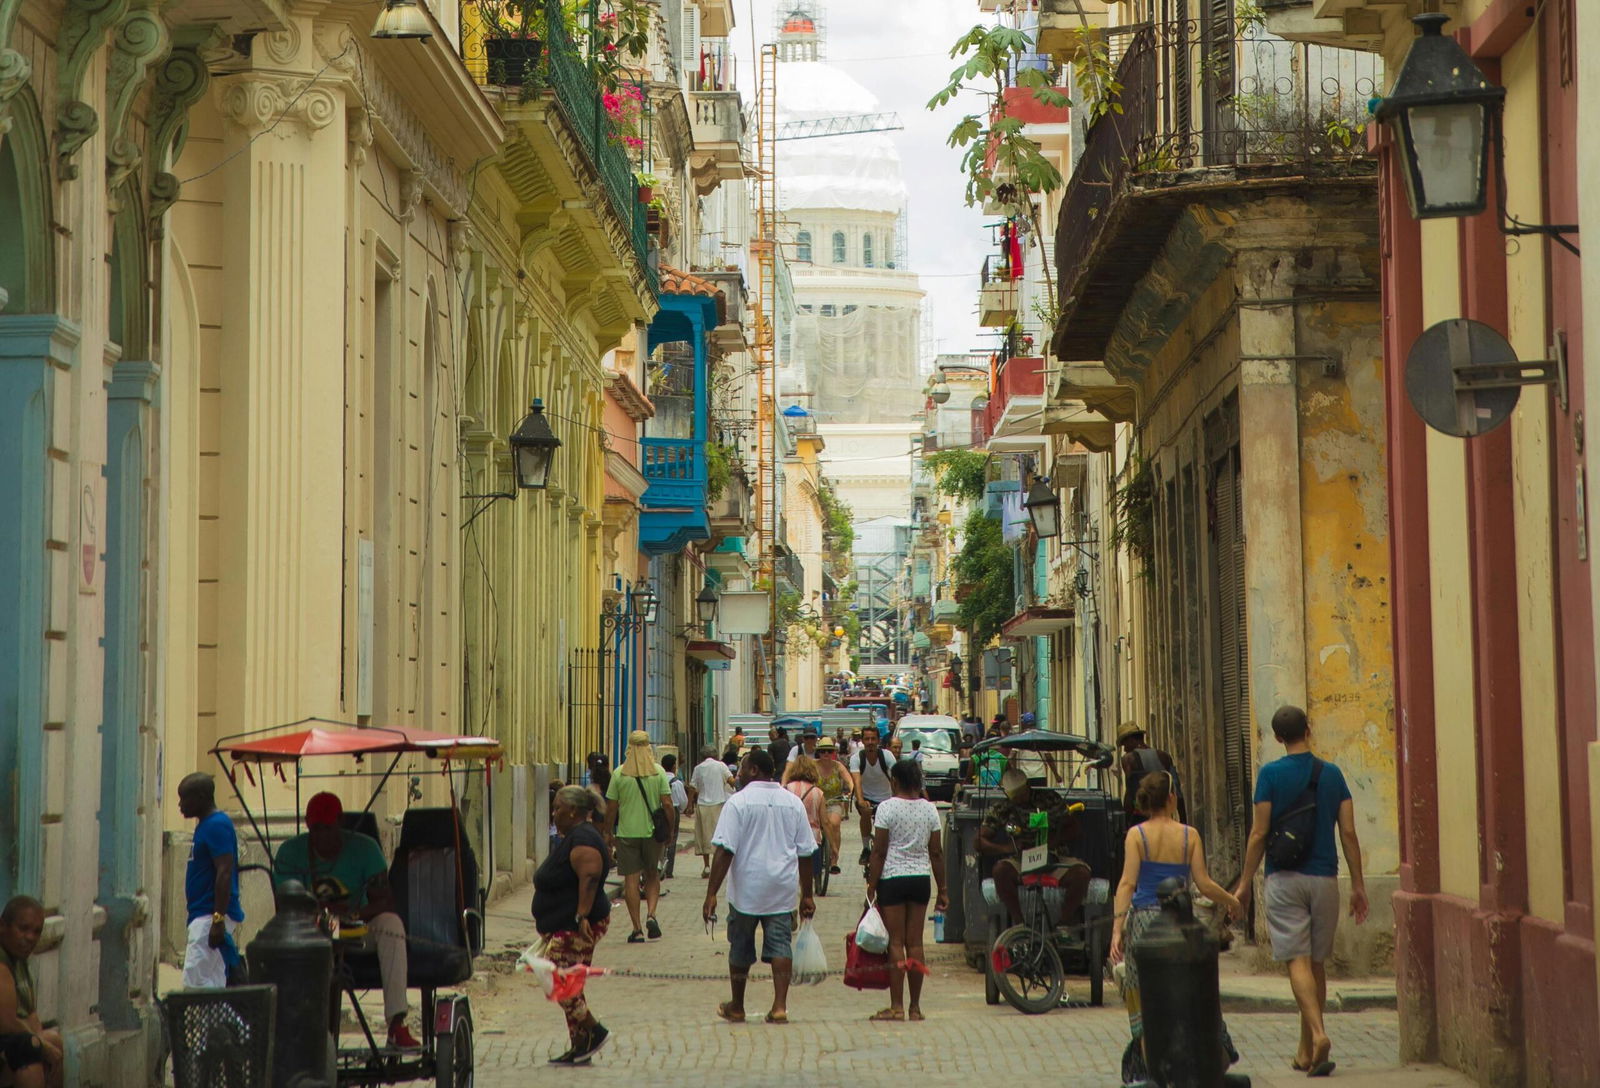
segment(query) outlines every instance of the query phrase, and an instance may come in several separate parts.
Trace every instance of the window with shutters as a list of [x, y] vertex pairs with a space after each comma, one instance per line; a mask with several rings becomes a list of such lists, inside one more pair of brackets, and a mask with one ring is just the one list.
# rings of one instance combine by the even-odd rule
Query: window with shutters
[[846, 235], [841, 231], [836, 231], [832, 237], [832, 259], [834, 264], [844, 264], [847, 259], [847, 242]]
[[800, 231], [797, 237], [796, 258], [798, 262], [810, 263], [812, 259], [812, 234], [808, 231]]
[[862, 238], [862, 262], [864, 266], [869, 268], [874, 266], [874, 245], [873, 236], [869, 233], [865, 233]]
[[1219, 796], [1215, 796], [1219, 845], [1227, 861], [1217, 867], [1222, 872], [1241, 866], [1250, 819], [1253, 770], [1251, 759], [1245, 571], [1244, 564], [1243, 494], [1238, 446], [1237, 400], [1231, 397], [1207, 424], [1207, 447], [1211, 479], [1209, 491], [1213, 622], [1212, 626], [1216, 721], [1220, 741]]

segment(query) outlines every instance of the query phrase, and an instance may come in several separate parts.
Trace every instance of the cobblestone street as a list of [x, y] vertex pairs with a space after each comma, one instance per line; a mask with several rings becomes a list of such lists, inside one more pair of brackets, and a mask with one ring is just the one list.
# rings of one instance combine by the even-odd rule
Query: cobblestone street
[[[1127, 1035], [1126, 1016], [1109, 991], [1106, 1008], [1068, 1008], [1039, 1018], [984, 1004], [982, 977], [965, 967], [957, 945], [928, 946], [933, 973], [924, 996], [925, 1024], [870, 1024], [866, 1018], [885, 1003], [881, 994], [861, 994], [832, 979], [819, 986], [797, 988], [791, 996], [789, 1026], [765, 1026], [758, 1017], [772, 991], [761, 968], [751, 983], [748, 1025], [728, 1025], [712, 1011], [727, 995], [724, 934], [708, 937], [698, 917], [705, 884], [699, 880], [698, 858], [682, 855], [658, 914], [666, 936], [647, 945], [628, 945], [626, 914], [620, 905], [596, 961], [620, 974], [591, 981], [588, 991], [596, 1013], [612, 1032], [612, 1040], [590, 1069], [548, 1068], [546, 1059], [566, 1046], [560, 1011], [543, 997], [529, 974], [492, 973], [472, 995], [478, 1024], [478, 1088], [522, 1086], [536, 1076], [540, 1084], [620, 1083], [622, 1076], [654, 1088], [699, 1088], [710, 1083], [759, 1088], [796, 1085], [871, 1088], [904, 1085], [908, 1077], [925, 1087], [1044, 1077], [1052, 1085], [1114, 1085]], [[1392, 1011], [1342, 1013], [1329, 1018], [1341, 1083], [1410, 1088], [1456, 1088], [1469, 1082], [1444, 1069], [1397, 1067], [1397, 1019]], [[1231, 1015], [1230, 1028], [1244, 1059], [1238, 1068], [1259, 1085], [1299, 1084], [1304, 1078], [1287, 1070], [1299, 1027], [1293, 1015], [1266, 1013]], [[854, 922], [861, 892], [861, 873], [848, 867], [819, 905], [818, 922], [834, 968], [842, 966], [842, 936]], [[526, 910], [531, 892], [520, 888], [491, 912], [489, 946], [511, 957], [534, 938]], [[1085, 997], [1084, 979], [1068, 980], [1073, 996]]]

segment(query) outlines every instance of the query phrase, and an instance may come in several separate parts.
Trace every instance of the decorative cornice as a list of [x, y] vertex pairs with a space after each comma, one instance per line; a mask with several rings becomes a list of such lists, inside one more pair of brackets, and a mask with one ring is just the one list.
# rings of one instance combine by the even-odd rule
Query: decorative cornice
[[339, 101], [331, 88], [322, 84], [308, 86], [304, 79], [243, 73], [232, 81], [221, 96], [220, 109], [224, 118], [251, 136], [261, 133], [270, 125], [290, 121], [300, 124], [309, 132], [315, 132], [329, 125], [339, 114]]
[[127, 124], [133, 102], [144, 86], [149, 68], [166, 56], [171, 44], [167, 27], [146, 4], [150, 0], [141, 0], [141, 6], [130, 12], [119, 22], [112, 37], [112, 48], [107, 81], [107, 188], [114, 192], [139, 164], [140, 150], [138, 143], [127, 133]]
[[[321, 60], [346, 81], [355, 100], [368, 112], [367, 122], [382, 127], [407, 161], [401, 163], [442, 200], [451, 219], [464, 218], [469, 198], [464, 177], [431, 137], [421, 120], [405, 103], [397, 89], [372, 60], [363, 44], [355, 38], [347, 25], [319, 25], [314, 36], [316, 51]], [[410, 219], [405, 209], [400, 209], [402, 220]], [[419, 186], [415, 193], [419, 199], [424, 190]]]
[[99, 128], [99, 117], [93, 107], [81, 99], [81, 85], [89, 64], [96, 56], [110, 29], [120, 21], [128, 9], [129, 0], [68, 0], [57, 45], [58, 62], [57, 149], [57, 176], [64, 181], [78, 177], [79, 167], [73, 160], [77, 152]]

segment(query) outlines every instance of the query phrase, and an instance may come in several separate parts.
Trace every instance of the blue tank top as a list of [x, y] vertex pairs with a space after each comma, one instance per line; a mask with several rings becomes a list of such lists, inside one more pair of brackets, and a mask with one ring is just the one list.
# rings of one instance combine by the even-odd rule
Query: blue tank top
[[[1157, 862], [1150, 859], [1150, 849], [1144, 827], [1140, 825], [1136, 827], [1144, 846], [1144, 856], [1141, 860], [1137, 883], [1132, 902], [1134, 908], [1156, 908], [1159, 904], [1156, 889], [1164, 880], [1177, 876], [1187, 887], [1190, 877], [1190, 867], [1187, 861], [1180, 863]], [[1188, 858], [1188, 828], [1185, 824], [1183, 838], [1183, 857]]]

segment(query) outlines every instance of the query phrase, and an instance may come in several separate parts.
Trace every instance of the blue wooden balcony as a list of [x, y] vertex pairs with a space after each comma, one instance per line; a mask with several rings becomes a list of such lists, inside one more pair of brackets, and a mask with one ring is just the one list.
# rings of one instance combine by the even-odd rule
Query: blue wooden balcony
[[678, 396], [692, 397], [691, 437], [646, 437], [641, 440], [640, 468], [649, 485], [641, 501], [640, 549], [648, 554], [667, 554], [680, 550], [693, 541], [710, 539], [712, 535], [708, 506], [706, 449], [709, 427], [707, 335], [721, 322], [715, 286], [692, 276], [667, 270], [659, 311], [649, 329], [649, 342], [652, 353], [661, 345], [692, 345], [692, 370], [674, 376]]

